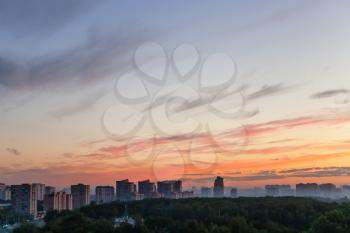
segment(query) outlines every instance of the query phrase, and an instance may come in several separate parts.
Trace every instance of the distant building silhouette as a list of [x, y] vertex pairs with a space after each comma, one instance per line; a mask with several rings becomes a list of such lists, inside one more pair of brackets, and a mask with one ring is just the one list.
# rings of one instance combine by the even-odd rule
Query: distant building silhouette
[[329, 183], [325, 183], [327, 184], [320, 184], [319, 187], [320, 195], [323, 197], [330, 197], [335, 194], [337, 189], [336, 185]]
[[150, 182], [150, 180], [145, 180], [143, 181], [139, 181], [138, 184], [138, 192], [144, 196], [144, 198], [154, 198], [158, 197], [156, 190], [156, 186], [154, 182]]
[[237, 188], [231, 188], [230, 193], [230, 197], [233, 198], [237, 198], [238, 196], [238, 192]]
[[56, 190], [55, 187], [51, 186], [45, 186], [45, 195], [53, 194]]
[[42, 201], [44, 200], [45, 190], [45, 184], [35, 183], [32, 184], [32, 185], [35, 190], [36, 196], [37, 194], [37, 199], [38, 201]]
[[113, 201], [115, 196], [114, 191], [114, 187], [112, 186], [97, 186], [96, 189], [96, 203], [99, 204], [111, 202]]
[[157, 182], [157, 190], [160, 194], [162, 197], [169, 198], [181, 198], [182, 186], [182, 181], [180, 180], [169, 180], [167, 181], [163, 181]]
[[133, 182], [129, 182], [128, 178], [124, 180], [116, 181], [116, 192], [117, 200], [122, 201], [128, 201], [137, 199], [136, 195], [136, 186]]
[[224, 180], [223, 178], [218, 176], [218, 178], [217, 176], [214, 182], [214, 188], [213, 193], [214, 191], [214, 197], [223, 197], [224, 195]]
[[269, 196], [275, 197], [280, 196], [280, 194], [279, 185], [266, 185], [265, 187], [266, 195]]
[[0, 183], [0, 200], [7, 201], [11, 200], [11, 190], [10, 186], [8, 186], [2, 183]]
[[71, 191], [73, 202], [73, 208], [76, 209], [77, 209], [90, 204], [90, 185], [78, 184], [76, 185], [72, 185], [71, 187]]
[[193, 198], [194, 196], [194, 191], [185, 191], [181, 192], [181, 198]]
[[49, 211], [56, 210], [60, 212], [64, 210], [72, 210], [73, 208], [73, 204], [72, 195], [64, 192], [55, 192], [53, 193], [44, 195], [44, 211]]
[[296, 185], [296, 196], [301, 197], [317, 197], [318, 195], [318, 184], [314, 183], [310, 183], [304, 184], [305, 183], [300, 183]]
[[201, 190], [201, 197], [208, 198], [212, 196], [212, 189], [208, 187], [202, 187]]
[[290, 196], [294, 196], [294, 192], [290, 185], [266, 185], [265, 187], [266, 195], [269, 196], [275, 197]]
[[346, 197], [350, 197], [350, 185], [343, 185], [342, 188], [343, 195]]
[[35, 188], [30, 184], [22, 184], [20, 185], [12, 185], [11, 188], [11, 197], [12, 207], [15, 212], [18, 213], [26, 215], [31, 215], [35, 217], [36, 217], [37, 213], [37, 196]]

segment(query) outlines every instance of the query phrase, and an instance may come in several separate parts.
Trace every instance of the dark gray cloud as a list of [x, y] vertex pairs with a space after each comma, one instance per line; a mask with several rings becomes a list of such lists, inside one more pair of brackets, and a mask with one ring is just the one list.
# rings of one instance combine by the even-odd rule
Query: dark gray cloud
[[333, 90], [328, 90], [320, 92], [314, 93], [314, 94], [310, 96], [310, 98], [315, 99], [328, 98], [333, 97], [340, 94], [350, 94], [350, 90], [348, 89], [331, 89]]
[[[238, 95], [241, 95], [243, 102], [240, 104], [244, 105], [249, 103], [249, 101], [253, 101], [262, 98], [268, 97], [273, 95], [280, 94], [292, 88], [281, 84], [276, 84], [274, 85], [266, 85], [262, 87], [258, 90], [252, 93], [248, 94], [244, 93], [248, 86], [242, 86], [232, 91], [223, 91], [220, 93], [216, 93], [191, 99], [188, 100], [174, 110], [174, 113], [178, 113], [191, 110], [205, 106], [211, 105], [215, 102], [225, 99], [229, 102], [229, 98], [234, 98]], [[243, 112], [242, 115], [245, 118], [253, 117], [259, 113], [259, 109], [255, 109], [248, 112]], [[164, 103], [167, 100], [161, 99], [159, 104], [150, 107], [157, 107]], [[171, 98], [170, 94], [167, 98]]]
[[256, 100], [262, 98], [267, 97], [278, 94], [282, 93], [285, 91], [289, 90], [291, 87], [287, 87], [282, 84], [277, 84], [273, 85], [266, 85], [262, 87], [258, 90], [252, 93], [248, 94], [247, 99], [249, 101]]
[[99, 1], [85, 0], [62, 0], [58, 1], [54, 0], [29, 0], [31, 1], [13, 0], [10, 1], [2, 0], [0, 2], [0, 27], [3, 33], [8, 33], [14, 37], [21, 37], [31, 35], [31, 36], [36, 35], [42, 36], [43, 33], [47, 33], [54, 32], [73, 20], [76, 17], [93, 9], [97, 5]]
[[21, 153], [18, 149], [12, 148], [7, 148], [6, 151], [12, 155], [17, 155], [15, 156], [21, 155]]
[[61, 84], [65, 84], [67, 88], [69, 83], [71, 87], [86, 85], [103, 80], [108, 76], [112, 74], [117, 75], [129, 68], [132, 64], [132, 51], [149, 37], [145, 33], [139, 32], [136, 34], [126, 30], [122, 30], [117, 34], [99, 35], [96, 31], [91, 31], [90, 35], [85, 42], [74, 48], [67, 50], [54, 53], [50, 53], [44, 56], [37, 57], [30, 60], [19, 59], [7, 54], [0, 54], [0, 85], [12, 89], [18, 89], [22, 90], [48, 86], [57, 89]]

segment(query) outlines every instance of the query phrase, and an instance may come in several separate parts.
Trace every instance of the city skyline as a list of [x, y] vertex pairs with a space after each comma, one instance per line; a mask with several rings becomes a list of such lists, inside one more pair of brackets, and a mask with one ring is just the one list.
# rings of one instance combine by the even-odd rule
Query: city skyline
[[266, 185], [263, 187], [256, 187], [253, 189], [243, 189], [235, 187], [225, 186], [225, 178], [217, 176], [213, 182], [212, 187], [193, 187], [190, 189], [184, 189], [182, 180], [168, 180], [153, 182], [149, 180], [145, 180], [133, 182], [128, 179], [115, 181], [115, 186], [101, 186], [91, 187], [87, 184], [72, 184], [69, 189], [65, 189], [59, 191], [54, 187], [38, 183], [14, 185], [7, 185], [0, 183], [0, 202], [6, 204], [6, 208], [11, 208], [17, 214], [38, 219], [42, 218], [47, 213], [51, 211], [67, 211], [78, 210], [83, 207], [93, 204], [97, 205], [106, 204], [114, 202], [124, 203], [141, 201], [145, 199], [176, 199], [199, 198], [219, 198], [262, 197], [301, 197], [314, 198], [326, 201], [334, 200], [345, 201], [350, 197], [350, 185], [337, 186], [331, 183], [299, 183], [294, 186], [284, 184], [272, 185]]
[[[88, 184], [80, 183], [69, 185], [69, 187], [62, 187], [60, 188], [40, 183], [28, 183], [10, 184], [0, 183], [0, 200], [11, 200], [11, 192], [8, 192], [12, 186], [31, 185], [35, 193], [36, 199], [39, 201], [44, 201], [44, 196], [56, 193], [71, 193], [71, 189], [86, 190], [87, 196], [96, 196], [96, 202], [98, 203], [98, 195], [103, 196], [108, 199], [110, 196], [119, 197], [118, 199], [122, 201], [128, 201], [128, 199], [123, 196], [126, 192], [128, 196], [133, 193], [138, 193], [144, 195], [140, 198], [173, 198], [175, 197], [168, 196], [146, 195], [154, 192], [167, 193], [163, 190], [176, 191], [174, 192], [200, 191], [204, 188], [204, 192], [210, 191], [210, 196], [219, 198], [225, 196], [230, 196], [229, 190], [235, 189], [235, 191], [242, 190], [255, 190], [264, 189], [266, 194], [271, 193], [276, 194], [276, 189], [281, 189], [282, 193], [287, 196], [291, 194], [290, 189], [295, 191], [298, 187], [302, 189], [311, 185], [311, 189], [318, 192], [325, 190], [343, 189], [350, 192], [350, 184], [338, 185], [331, 183], [324, 182], [318, 183], [303, 183], [287, 184], [283, 183], [275, 184], [266, 184], [249, 188], [226, 185], [223, 184], [227, 181], [222, 177], [218, 176], [212, 180], [212, 184], [207, 186], [196, 186], [186, 187], [181, 180], [165, 180], [154, 182], [148, 179], [147, 180], [133, 181], [127, 179], [115, 181], [115, 185], [100, 185], [92, 186]], [[43, 192], [38, 191], [38, 186], [43, 186]], [[177, 189], [168, 185], [177, 185]], [[84, 201], [82, 202], [85, 203], [90, 202], [90, 200]], [[118, 192], [123, 192], [124, 194], [118, 194]], [[297, 195], [295, 192], [291, 196]]]
[[183, 1], [175, 2], [154, 1], [154, 3], [105, 1], [0, 1], [0, 181], [7, 184], [42, 183], [53, 185], [59, 189], [80, 183], [96, 186], [115, 186], [115, 180], [145, 181], [182, 180], [184, 188], [209, 186], [217, 176], [223, 177], [227, 187], [249, 188], [280, 184], [293, 185], [300, 183], [332, 183], [338, 186], [350, 184], [350, 71], [348, 63], [350, 59], [349, 2], [344, 0], [334, 1], [275, 0], [259, 1], [223, 1], [220, 5], [210, 1], [192, 2]]

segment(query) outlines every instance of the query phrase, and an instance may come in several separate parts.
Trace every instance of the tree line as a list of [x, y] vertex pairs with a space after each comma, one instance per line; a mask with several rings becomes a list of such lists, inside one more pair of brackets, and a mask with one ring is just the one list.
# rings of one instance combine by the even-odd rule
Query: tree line
[[175, 200], [165, 199], [152, 199], [128, 203], [128, 214], [136, 220], [136, 226], [124, 224], [114, 230], [113, 220], [124, 213], [124, 204], [116, 202], [102, 205], [90, 205], [74, 211], [64, 212], [50, 212], [45, 216], [46, 225], [40, 228], [29, 224], [24, 224], [13, 233], [330, 233], [350, 233], [350, 203], [324, 202], [312, 199], [291, 197], [283, 198], [267, 198], [208, 199], [199, 198]]

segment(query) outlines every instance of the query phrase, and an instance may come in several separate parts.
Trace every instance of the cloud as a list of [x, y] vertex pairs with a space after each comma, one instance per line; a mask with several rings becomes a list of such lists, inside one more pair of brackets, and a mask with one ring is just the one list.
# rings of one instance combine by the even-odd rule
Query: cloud
[[[244, 149], [248, 144], [241, 144], [236, 142], [242, 142], [242, 139], [252, 139], [255, 137], [304, 127], [319, 126], [329, 126], [341, 124], [346, 124], [350, 122], [350, 115], [335, 115], [303, 116], [301, 117], [283, 119], [254, 124], [244, 125], [244, 130], [241, 128], [232, 129], [227, 131], [211, 133], [205, 132], [198, 133], [193, 135], [181, 134], [169, 137], [159, 137], [154, 139], [150, 138], [142, 138], [133, 141], [128, 138], [120, 138], [116, 145], [107, 146], [99, 149], [99, 152], [118, 154], [125, 154], [127, 148], [134, 152], [138, 152], [156, 147], [171, 146], [171, 145], [184, 146], [185, 149], [180, 148], [181, 152], [206, 153], [210, 152], [217, 153], [223, 153], [226, 151], [220, 148], [226, 144], [234, 144], [227, 147], [234, 149], [236, 144], [241, 154], [275, 154], [288, 153], [297, 150], [307, 149], [334, 150], [349, 150], [349, 145], [340, 144], [332, 145], [312, 145], [306, 144], [290, 146], [277, 146], [252, 149]], [[267, 144], [290, 142], [295, 139], [285, 139], [287, 140], [267, 142]], [[185, 146], [191, 145], [190, 149]], [[218, 142], [214, 140], [219, 140]]]
[[[229, 182], [232, 181], [240, 182], [241, 181], [251, 181], [251, 182], [255, 181], [274, 180], [278, 180], [290, 178], [294, 177], [297, 178], [314, 178], [333, 177], [337, 177], [341, 176], [346, 177], [350, 176], [350, 167], [310, 167], [308, 168], [293, 169], [283, 170], [264, 170], [255, 172], [245, 173], [246, 174], [241, 173], [236, 175], [231, 175], [231, 173], [223, 173], [222, 175], [225, 180]], [[201, 183], [205, 183], [213, 181], [215, 177], [213, 176], [194, 178], [200, 176], [200, 174], [186, 174], [185, 181], [192, 181]], [[203, 175], [208, 175], [207, 173]]]
[[85, 42], [73, 48], [49, 53], [26, 60], [9, 54], [0, 54], [0, 86], [6, 87], [10, 89], [24, 90], [42, 87], [50, 87], [50, 90], [62, 88], [63, 83], [67, 87], [72, 86], [81, 88], [87, 85], [102, 81], [112, 74], [117, 75], [130, 68], [132, 64], [131, 59], [133, 50], [143, 42], [149, 38], [148, 33], [140, 31], [134, 33], [126, 29], [121, 29], [117, 32], [102, 34], [92, 30]]
[[49, 113], [52, 116], [59, 120], [62, 120], [63, 118], [73, 116], [82, 112], [86, 111], [96, 105], [99, 100], [104, 97], [106, 92], [104, 89], [99, 89], [101, 90], [96, 91], [93, 93], [88, 95], [84, 95], [83, 99], [76, 103], [70, 104], [66, 106], [57, 109]]
[[21, 155], [21, 153], [18, 149], [12, 148], [8, 148], [5, 150], [11, 154], [16, 156]]
[[314, 99], [318, 99], [325, 98], [333, 97], [340, 94], [350, 94], [350, 90], [348, 89], [331, 89], [333, 90], [328, 90], [320, 92], [318, 92], [310, 96], [310, 98]]
[[350, 167], [328, 167], [324, 168], [311, 168], [302, 170], [302, 169], [292, 171], [294, 172], [287, 173], [287, 176], [292, 177], [333, 177], [346, 176], [350, 176]]
[[64, 0], [57, 1], [53, 0], [45, 0], [47, 1], [36, 0], [26, 1], [16, 0], [10, 1], [0, 1], [0, 27], [3, 33], [7, 32], [15, 38], [31, 35], [38, 35], [42, 36], [43, 33], [47, 34], [58, 30], [79, 16], [95, 8], [97, 4], [97, 1], [87, 0], [78, 0], [74, 1]]
[[258, 18], [241, 26], [241, 27], [235, 29], [236, 34], [238, 32], [257, 29], [266, 26], [273, 24], [280, 23], [284, 22], [292, 18], [294, 18], [306, 11], [312, 8], [317, 4], [319, 4], [319, 2], [313, 1], [301, 1], [289, 6], [285, 7], [277, 10], [267, 15]]
[[[290, 89], [291, 87], [284, 86], [283, 84], [277, 84], [273, 85], [266, 85], [262, 87], [258, 90], [252, 93], [248, 94], [244, 93], [248, 86], [242, 86], [236, 89], [237, 90], [225, 91], [218, 93], [210, 94], [205, 96], [201, 96], [197, 98], [188, 99], [180, 106], [175, 109], [173, 113], [178, 113], [191, 110], [202, 107], [209, 106], [219, 101], [225, 100], [229, 106], [230, 102], [231, 103], [237, 104], [233, 98], [237, 98], [237, 94], [241, 96], [240, 98], [244, 99], [243, 105], [258, 99], [263, 98], [282, 93]], [[256, 109], [251, 111], [241, 113], [241, 117], [248, 118], [252, 117], [258, 114], [260, 110]], [[158, 103], [150, 107], [158, 107], [165, 103], [166, 99], [171, 98], [171, 93], [165, 98], [160, 98]], [[235, 106], [233, 107], [239, 107]]]
[[281, 93], [290, 89], [290, 87], [286, 87], [281, 84], [277, 84], [273, 85], [266, 85], [262, 87], [257, 91], [252, 93], [247, 96], [247, 100], [249, 101], [256, 100], [262, 98], [267, 97]]
[[311, 126], [318, 125], [322, 126], [323, 125], [327, 126], [341, 124], [345, 124], [350, 122], [350, 116], [347, 114], [327, 114], [325, 115], [314, 115], [292, 118], [278, 120], [257, 124], [246, 125], [246, 127], [250, 136], [255, 136], [259, 134], [273, 133], [279, 130], [294, 129], [294, 128], [305, 127]]

